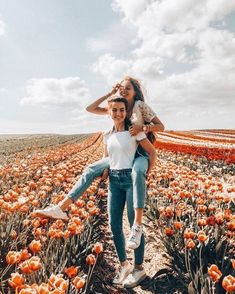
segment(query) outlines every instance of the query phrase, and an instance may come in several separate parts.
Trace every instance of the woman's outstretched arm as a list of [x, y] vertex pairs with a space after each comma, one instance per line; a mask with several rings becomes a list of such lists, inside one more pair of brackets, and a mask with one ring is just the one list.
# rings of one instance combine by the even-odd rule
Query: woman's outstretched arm
[[95, 114], [104, 115], [108, 114], [107, 108], [105, 107], [100, 107], [100, 104], [110, 97], [110, 96], [115, 94], [118, 90], [120, 86], [119, 84], [118, 84], [113, 87], [112, 91], [105, 95], [99, 98], [89, 105], [86, 108], [87, 111]]

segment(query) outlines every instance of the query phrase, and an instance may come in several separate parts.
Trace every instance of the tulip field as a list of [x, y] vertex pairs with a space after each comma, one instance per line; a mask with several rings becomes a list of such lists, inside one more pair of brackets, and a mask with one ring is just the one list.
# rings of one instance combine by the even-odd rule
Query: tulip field
[[[0, 137], [0, 293], [36, 294], [91, 293], [136, 293], [135, 289], [131, 292], [120, 287], [116, 288], [111, 283], [114, 273], [114, 251], [108, 226], [107, 207], [107, 183], [102, 183], [98, 177], [82, 196], [67, 209], [69, 219], [65, 221], [36, 217], [33, 213], [34, 209], [43, 208], [50, 204], [60, 202], [73, 186], [86, 166], [102, 157], [103, 149], [102, 133], [87, 135], [71, 135], [67, 136], [45, 135], [20, 138]], [[155, 145], [157, 152], [156, 165], [147, 178], [147, 195], [145, 213], [145, 234], [151, 233], [152, 241], [159, 245], [164, 258], [163, 266], [156, 273], [141, 284], [144, 293], [171, 294], [169, 293], [211, 294], [235, 293], [235, 130], [205, 130], [203, 131], [169, 131], [158, 133]]]

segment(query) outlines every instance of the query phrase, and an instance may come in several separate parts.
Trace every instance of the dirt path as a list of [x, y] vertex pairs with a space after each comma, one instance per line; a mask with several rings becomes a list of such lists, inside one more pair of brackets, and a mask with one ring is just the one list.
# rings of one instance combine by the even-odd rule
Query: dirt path
[[[162, 251], [161, 245], [158, 240], [153, 240], [156, 236], [155, 232], [151, 231], [147, 226], [144, 226], [146, 244], [145, 249], [144, 267], [146, 271], [147, 275], [146, 280], [141, 283], [141, 285], [129, 290], [122, 288], [117, 288], [117, 293], [136, 293], [140, 294], [157, 293], [154, 291], [150, 291], [145, 288], [145, 286], [158, 271], [164, 267], [164, 260], [167, 260], [162, 255], [163, 249]], [[124, 217], [124, 233], [127, 239], [128, 238], [130, 231], [129, 225], [127, 217], [126, 209], [125, 208]], [[128, 261], [133, 265], [133, 250], [127, 250]], [[118, 261], [116, 256], [116, 252], [114, 252], [113, 257], [113, 263], [118, 265]], [[148, 218], [144, 218], [144, 224], [151, 225], [147, 219]]]

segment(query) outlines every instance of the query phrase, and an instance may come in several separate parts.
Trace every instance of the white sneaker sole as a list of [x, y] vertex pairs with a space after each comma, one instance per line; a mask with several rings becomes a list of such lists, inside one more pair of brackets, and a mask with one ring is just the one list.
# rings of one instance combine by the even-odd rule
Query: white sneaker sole
[[130, 285], [131, 284], [124, 284], [126, 283], [123, 284], [124, 288], [130, 288], [128, 289], [133, 288], [139, 285], [147, 276], [146, 274], [144, 275], [136, 282]]
[[138, 246], [132, 245], [127, 243], [127, 248], [130, 249], [134, 250], [136, 249], [141, 245], [139, 244]]
[[117, 282], [113, 281], [112, 284], [115, 285], [122, 285], [123, 287], [123, 283], [128, 276], [132, 271], [132, 268], [130, 268], [130, 269], [127, 273], [125, 277], [122, 282]]
[[33, 214], [35, 214], [37, 216], [47, 218], [55, 219], [68, 220], [68, 217], [54, 217], [45, 213], [45, 214], [42, 212], [33, 212]]

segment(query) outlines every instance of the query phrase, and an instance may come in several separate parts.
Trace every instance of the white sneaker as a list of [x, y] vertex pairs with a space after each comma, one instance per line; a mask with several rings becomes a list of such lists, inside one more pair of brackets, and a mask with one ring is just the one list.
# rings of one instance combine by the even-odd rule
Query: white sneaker
[[123, 286], [126, 288], [132, 288], [137, 286], [142, 281], [146, 278], [146, 273], [144, 269], [138, 269], [134, 268], [133, 270], [128, 276], [123, 283]]
[[128, 262], [126, 265], [122, 266], [121, 267], [120, 271], [118, 272], [113, 280], [113, 284], [122, 284], [123, 282], [131, 272], [132, 271], [132, 267], [130, 263]]
[[143, 233], [143, 227], [142, 225], [134, 224], [131, 229], [131, 233], [127, 241], [127, 247], [131, 249], [135, 249], [139, 247], [141, 242], [141, 237]]
[[61, 208], [57, 205], [53, 205], [55, 206], [48, 207], [44, 209], [40, 210], [36, 210], [32, 212], [37, 215], [42, 217], [46, 217], [54, 219], [58, 219], [67, 220], [68, 218], [67, 214], [61, 210]]

